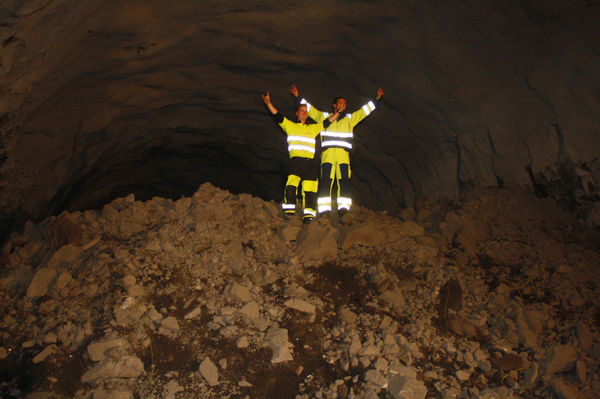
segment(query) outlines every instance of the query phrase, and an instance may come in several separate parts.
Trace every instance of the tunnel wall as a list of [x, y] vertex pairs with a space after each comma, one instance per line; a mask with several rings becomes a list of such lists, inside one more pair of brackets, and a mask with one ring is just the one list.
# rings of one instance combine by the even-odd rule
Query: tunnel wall
[[43, 1], [5, 1], [0, 8], [1, 71], [0, 122], [0, 203], [4, 220], [38, 219], [61, 210], [93, 208], [131, 191], [139, 198], [186, 196], [205, 180], [235, 192], [247, 192], [268, 199], [279, 200], [287, 166], [285, 138], [266, 113], [258, 93], [270, 89], [274, 102], [290, 118], [293, 114], [287, 88], [292, 82], [316, 105], [327, 110], [333, 96], [346, 96], [350, 109], [357, 109], [383, 85], [386, 95], [381, 108], [356, 128], [352, 181], [355, 203], [395, 212], [426, 197], [454, 198], [470, 186], [508, 185], [530, 189], [566, 162], [576, 165], [594, 162], [600, 149], [600, 38], [598, 1], [580, 1], [361, 1], [303, 2], [281, 1], [222, 2], [217, 1], [49, 0]]

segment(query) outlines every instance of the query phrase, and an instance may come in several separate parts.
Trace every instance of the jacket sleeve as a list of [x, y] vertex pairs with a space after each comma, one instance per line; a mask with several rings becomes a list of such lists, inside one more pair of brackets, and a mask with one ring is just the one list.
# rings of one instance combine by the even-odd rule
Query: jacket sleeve
[[280, 123], [278, 120], [278, 123], [282, 130], [287, 133], [294, 124], [294, 123], [287, 118], [283, 116], [281, 116]]
[[311, 104], [304, 98], [303, 98], [299, 100], [299, 104], [304, 104], [307, 106], [308, 116], [312, 119], [318, 123], [323, 121], [323, 120], [329, 116], [330, 115], [316, 108]]
[[379, 101], [372, 99], [361, 107], [361, 108], [351, 114], [350, 122], [352, 127], [354, 127], [364, 119], [376, 109], [379, 107]]

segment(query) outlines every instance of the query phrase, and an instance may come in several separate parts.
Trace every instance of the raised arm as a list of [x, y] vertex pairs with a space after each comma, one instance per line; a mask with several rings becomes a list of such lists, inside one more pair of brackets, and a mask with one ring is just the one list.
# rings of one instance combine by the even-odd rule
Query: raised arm
[[290, 93], [294, 96], [296, 104], [305, 104], [307, 107], [308, 114], [310, 118], [311, 118], [317, 122], [321, 122], [325, 120], [329, 115], [329, 114], [322, 111], [316, 108], [305, 99], [300, 97], [299, 90], [295, 85], [291, 85], [290, 89]]
[[359, 123], [365, 118], [372, 113], [375, 109], [379, 107], [379, 102], [384, 94], [383, 88], [379, 87], [374, 99], [369, 101], [356, 111], [352, 113], [351, 118], [351, 123], [353, 127]]
[[267, 91], [264, 92], [260, 94], [265, 104], [268, 108], [272, 115], [274, 115], [278, 113], [278, 111], [276, 107], [272, 104], [270, 97], [270, 93]]

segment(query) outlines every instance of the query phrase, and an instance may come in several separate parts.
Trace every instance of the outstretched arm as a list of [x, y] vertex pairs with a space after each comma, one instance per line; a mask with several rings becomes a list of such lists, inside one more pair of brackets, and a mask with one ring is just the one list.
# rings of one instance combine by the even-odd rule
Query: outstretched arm
[[278, 113], [278, 111], [274, 105], [272, 103], [270, 98], [270, 94], [268, 91], [264, 91], [266, 92], [261, 93], [262, 98], [264, 102], [268, 108], [272, 115], [274, 115]]
[[374, 99], [370, 101], [365, 104], [359, 109], [352, 114], [351, 118], [351, 122], [352, 126], [355, 126], [374, 111], [375, 109], [379, 107], [379, 102], [384, 94], [383, 88], [379, 87], [376, 95]]
[[307, 107], [308, 114], [310, 118], [311, 118], [317, 122], [321, 122], [325, 120], [328, 115], [316, 108], [305, 99], [300, 97], [299, 90], [295, 85], [290, 85], [290, 93], [295, 99], [296, 104], [305, 104]]

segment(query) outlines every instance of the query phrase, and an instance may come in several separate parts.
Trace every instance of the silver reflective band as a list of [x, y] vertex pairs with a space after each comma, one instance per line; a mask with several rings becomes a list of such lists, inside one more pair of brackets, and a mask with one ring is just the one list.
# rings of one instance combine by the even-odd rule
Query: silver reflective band
[[305, 137], [301, 136], [288, 136], [287, 139], [288, 142], [293, 141], [297, 141], [304, 142], [312, 144], [316, 144], [316, 139], [312, 138]]
[[366, 115], [368, 116], [375, 108], [375, 106], [373, 102], [372, 101], [368, 101], [370, 102], [362, 106], [362, 108]]
[[338, 197], [337, 200], [338, 205], [343, 205], [341, 204], [347, 205], [351, 205], [352, 203], [352, 199], [348, 197]]
[[317, 202], [319, 205], [323, 204], [327, 204], [331, 202], [331, 197], [322, 197], [318, 198]]
[[324, 117], [327, 118], [331, 115], [327, 112], [323, 112]]
[[322, 131], [320, 132], [321, 136], [335, 137], [340, 138], [351, 138], [353, 137], [353, 133], [351, 132], [334, 132], [326, 131]]
[[331, 140], [326, 140], [328, 141], [323, 141], [322, 146], [323, 147], [335, 146], [344, 147], [350, 149], [352, 148], [352, 144], [343, 141]]
[[305, 214], [303, 215], [309, 215], [316, 216], [317, 212], [314, 211], [309, 209], [304, 209], [303, 213]]
[[318, 212], [320, 213], [328, 211], [331, 211], [331, 206], [329, 205], [319, 205], [318, 208]]
[[299, 145], [293, 144], [288, 146], [288, 151], [300, 150], [309, 152], [314, 153], [315, 153], [315, 148], [313, 147], [303, 145]]
[[291, 209], [295, 209], [295, 204], [287, 204], [283, 203], [282, 205], [282, 209], [287, 210]]

